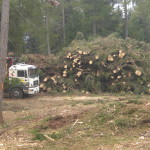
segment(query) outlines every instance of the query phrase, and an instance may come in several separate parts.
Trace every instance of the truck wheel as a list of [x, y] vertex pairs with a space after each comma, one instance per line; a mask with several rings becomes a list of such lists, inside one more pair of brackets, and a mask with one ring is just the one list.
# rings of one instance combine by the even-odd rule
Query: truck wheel
[[13, 88], [10, 93], [10, 96], [13, 98], [18, 98], [16, 99], [23, 98], [24, 93], [23, 92], [21, 89], [17, 88]]

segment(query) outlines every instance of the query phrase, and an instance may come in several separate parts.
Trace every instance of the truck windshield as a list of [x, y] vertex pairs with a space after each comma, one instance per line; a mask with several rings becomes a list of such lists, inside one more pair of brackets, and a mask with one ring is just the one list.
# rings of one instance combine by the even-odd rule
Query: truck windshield
[[38, 76], [37, 73], [37, 69], [30, 69], [28, 70], [29, 72], [29, 76], [30, 78], [34, 78], [34, 77]]

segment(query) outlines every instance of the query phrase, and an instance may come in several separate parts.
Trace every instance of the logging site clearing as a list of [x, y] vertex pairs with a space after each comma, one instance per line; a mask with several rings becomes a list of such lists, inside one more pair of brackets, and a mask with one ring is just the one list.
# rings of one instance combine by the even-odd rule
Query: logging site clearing
[[0, 130], [0, 149], [7, 150], [70, 150], [82, 149], [91, 150], [138, 150], [136, 149], [146, 150], [150, 150], [150, 121], [149, 117], [150, 111], [150, 97], [145, 95], [115, 94], [87, 95], [79, 94], [77, 95], [68, 96], [66, 95], [57, 95], [53, 96], [40, 94], [38, 95], [16, 100], [12, 99], [4, 99], [3, 104], [3, 114], [5, 123]]
[[24, 99], [5, 99], [3, 103], [3, 114], [5, 122], [5, 125], [1, 127], [0, 134], [0, 149], [20, 150], [24, 149], [29, 150], [79, 150], [83, 149], [90, 150], [138, 150], [136, 149], [146, 150], [150, 150], [150, 120], [149, 116], [150, 112], [150, 99], [149, 95], [150, 91], [150, 46], [149, 44], [131, 39], [124, 40], [120, 39], [113, 35], [106, 37], [101, 37], [85, 40], [82, 33], [77, 33], [76, 39], [71, 44], [56, 55], [47, 56], [36, 54], [25, 54], [21, 56], [19, 61], [29, 64], [36, 65], [38, 69], [38, 73], [40, 77], [40, 92], [38, 95], [25, 97]]

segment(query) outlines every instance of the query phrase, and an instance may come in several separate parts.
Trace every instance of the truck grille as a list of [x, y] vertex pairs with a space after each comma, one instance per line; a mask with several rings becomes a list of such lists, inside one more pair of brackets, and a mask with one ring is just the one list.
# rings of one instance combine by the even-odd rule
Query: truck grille
[[38, 80], [37, 80], [35, 81], [34, 82], [34, 86], [38, 86], [39, 82], [38, 84]]

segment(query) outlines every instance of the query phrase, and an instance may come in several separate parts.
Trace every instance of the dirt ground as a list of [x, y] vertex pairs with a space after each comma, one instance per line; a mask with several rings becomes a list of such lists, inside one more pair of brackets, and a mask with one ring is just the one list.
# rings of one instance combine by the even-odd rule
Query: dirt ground
[[[95, 146], [92, 142], [92, 137], [85, 138], [80, 136], [79, 142], [77, 141], [75, 142], [80, 144], [74, 144], [71, 147], [71, 143], [74, 143], [74, 137], [84, 134], [82, 130], [75, 131], [77, 132], [72, 135], [67, 134], [67, 138], [66, 136], [65, 139], [56, 140], [56, 141], [51, 138], [47, 138], [43, 141], [33, 140], [33, 135], [30, 131], [39, 127], [39, 124], [49, 117], [53, 118], [51, 121], [45, 124], [45, 126], [51, 129], [45, 132], [58, 131], [67, 127], [67, 128], [71, 129], [84, 124], [89, 119], [89, 115], [94, 116], [99, 108], [103, 106], [104, 103], [123, 101], [127, 100], [129, 96], [114, 96], [109, 95], [95, 96], [59, 96], [39, 95], [35, 95], [37, 96], [32, 96], [21, 99], [16, 100], [12, 99], [4, 99], [3, 106], [4, 109], [3, 114], [5, 122], [5, 125], [0, 128], [0, 150], [37, 150], [35, 149], [44, 150], [66, 150], [84, 149], [87, 150], [140, 150], [150, 150], [150, 129], [146, 128], [145, 130], [138, 133], [134, 139], [130, 140], [123, 140], [117, 143], [111, 144], [104, 142], [100, 142], [97, 145], [97, 141], [100, 140], [101, 136], [97, 137], [97, 133], [92, 133], [93, 137], [95, 137]], [[150, 109], [150, 96], [140, 98], [145, 102], [140, 106], [145, 108]], [[81, 138], [84, 142], [84, 146], [81, 142]], [[92, 146], [89, 145], [91, 141]]]

